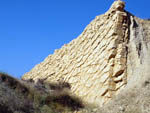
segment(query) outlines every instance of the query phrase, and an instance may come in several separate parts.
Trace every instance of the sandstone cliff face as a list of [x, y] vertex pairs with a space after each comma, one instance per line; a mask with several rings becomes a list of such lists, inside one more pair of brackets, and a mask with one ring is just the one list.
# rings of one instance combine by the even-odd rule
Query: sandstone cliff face
[[44, 84], [53, 83], [57, 83], [61, 82], [69, 84], [71, 95], [74, 95], [80, 98], [85, 105], [90, 105], [99, 106], [99, 108], [93, 109], [83, 109], [82, 113], [127, 113], [150, 113], [150, 71], [149, 67], [150, 61], [150, 20], [143, 20], [136, 17], [124, 10], [125, 3], [119, 0], [114, 2], [110, 8], [105, 14], [98, 16], [88, 25], [80, 36], [68, 44], [64, 45], [61, 49], [55, 51], [54, 55], [49, 55], [43, 62], [37, 65], [29, 72], [25, 74], [22, 78], [24, 80], [33, 80], [35, 84], [42, 78]]
[[28, 79], [32, 78], [35, 81], [40, 78], [45, 78], [45, 82], [56, 82], [61, 81], [68, 82], [71, 86], [71, 92], [76, 95], [80, 97], [85, 103], [98, 105], [102, 106], [105, 102], [106, 103], [114, 96], [126, 85], [127, 81], [127, 47], [126, 47], [128, 40], [129, 35], [128, 31], [129, 25], [128, 16], [124, 9], [125, 4], [121, 1], [115, 1], [109, 10], [103, 15], [98, 16], [87, 26], [83, 32], [79, 37], [68, 44], [63, 46], [60, 50], [56, 50], [54, 54], [47, 57], [44, 61], [33, 68], [31, 72], [27, 73], [23, 76], [23, 79]]
[[97, 112], [104, 113], [150, 113], [150, 71], [149, 67], [150, 61], [150, 41], [149, 43], [150, 35], [150, 21], [148, 20], [143, 20], [133, 16], [134, 15], [129, 14], [130, 23], [129, 30], [130, 31], [129, 36], [129, 40], [127, 44], [128, 49], [127, 58], [127, 83], [125, 88], [115, 97], [106, 105], [99, 109]]

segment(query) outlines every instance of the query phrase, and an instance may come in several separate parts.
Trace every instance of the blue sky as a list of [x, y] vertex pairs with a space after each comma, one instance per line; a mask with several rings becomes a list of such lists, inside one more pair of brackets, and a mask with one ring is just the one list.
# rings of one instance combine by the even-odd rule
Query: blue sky
[[[64, 44], [69, 42], [78, 36], [90, 22], [92, 20], [98, 15], [102, 14], [107, 11], [110, 6], [114, 0], [0, 0], [0, 71], [8, 73], [15, 77], [20, 78], [24, 73], [29, 71], [37, 64], [44, 60], [48, 55], [53, 53], [55, 49], [61, 48]], [[141, 18], [150, 18], [150, 0], [126, 0], [126, 10], [130, 11], [133, 14]]]

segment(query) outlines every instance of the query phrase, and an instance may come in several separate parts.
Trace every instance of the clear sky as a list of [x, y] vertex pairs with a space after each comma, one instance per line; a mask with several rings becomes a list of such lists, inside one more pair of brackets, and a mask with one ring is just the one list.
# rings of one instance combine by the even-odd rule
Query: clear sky
[[[64, 44], [69, 42], [78, 36], [90, 22], [92, 20], [98, 15], [102, 14], [107, 11], [110, 6], [114, 0], [0, 0], [0, 71], [8, 73], [15, 77], [20, 78], [24, 73], [29, 71], [37, 64], [44, 60], [48, 55], [53, 53], [55, 49], [61, 48]], [[141, 18], [150, 18], [150, 0], [126, 0], [126, 10], [137, 16]]]

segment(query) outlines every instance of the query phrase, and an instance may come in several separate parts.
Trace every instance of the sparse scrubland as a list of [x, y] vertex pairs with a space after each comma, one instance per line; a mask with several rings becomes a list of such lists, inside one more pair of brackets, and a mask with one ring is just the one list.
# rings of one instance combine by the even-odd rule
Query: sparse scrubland
[[82, 103], [78, 98], [74, 96], [69, 93], [69, 88], [70, 88], [69, 84], [65, 83], [60, 83], [56, 84], [52, 83], [43, 83], [42, 80], [37, 81], [37, 83], [35, 83], [31, 80], [18, 80], [4, 73], [0, 73], [0, 113], [54, 113], [70, 111], [77, 111], [82, 108], [84, 108], [83, 104]]

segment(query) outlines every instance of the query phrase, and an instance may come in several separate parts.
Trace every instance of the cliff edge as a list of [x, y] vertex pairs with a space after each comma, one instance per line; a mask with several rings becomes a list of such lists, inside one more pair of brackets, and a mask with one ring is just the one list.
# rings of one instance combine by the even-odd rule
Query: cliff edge
[[[119, 0], [114, 2], [108, 11], [104, 14], [96, 17], [84, 30], [78, 37], [58, 50], [56, 50], [54, 54], [50, 55], [42, 62], [34, 67], [31, 71], [26, 73], [22, 78], [23, 81], [32, 81], [35, 86], [41, 80], [43, 85], [54, 83], [52, 84], [66, 83], [65, 87], [69, 88], [69, 93], [70, 97], [76, 97], [82, 102], [77, 104], [72, 104], [77, 108], [72, 111], [62, 111], [69, 113], [69, 112], [82, 113], [150, 113], [150, 72], [149, 68], [150, 60], [150, 20], [144, 20], [136, 17], [124, 9], [125, 5], [126, 4], [122, 1]], [[51, 88], [47, 88], [44, 90], [50, 90]]]
[[64, 45], [61, 49], [55, 51], [54, 55], [49, 55], [44, 61], [33, 68], [30, 72], [26, 73], [23, 77], [24, 80], [31, 79], [36, 81], [40, 78], [45, 79], [45, 82], [54, 82], [63, 81], [69, 83], [71, 87], [71, 92], [76, 95], [80, 98], [87, 104], [93, 104], [101, 106], [109, 101], [114, 96], [126, 85], [127, 81], [127, 65], [126, 67], [127, 61], [127, 47], [126, 47], [128, 40], [128, 31], [129, 25], [128, 16], [124, 9], [125, 3], [121, 1], [115, 1], [107, 12], [103, 15], [98, 16], [88, 25], [80, 36], [68, 44]]

